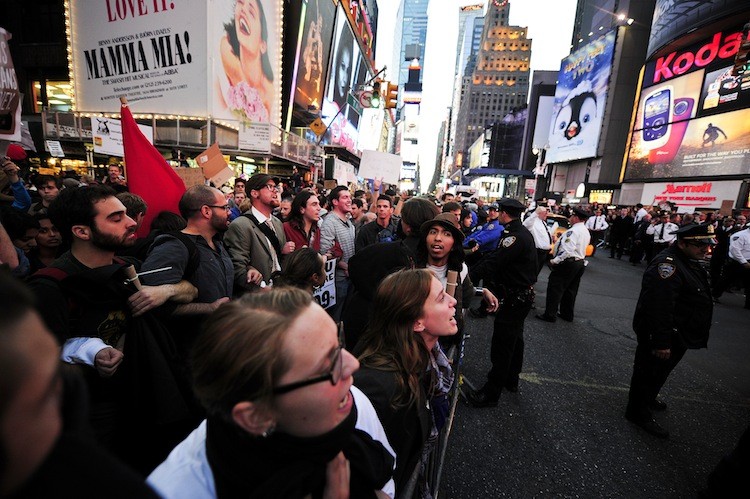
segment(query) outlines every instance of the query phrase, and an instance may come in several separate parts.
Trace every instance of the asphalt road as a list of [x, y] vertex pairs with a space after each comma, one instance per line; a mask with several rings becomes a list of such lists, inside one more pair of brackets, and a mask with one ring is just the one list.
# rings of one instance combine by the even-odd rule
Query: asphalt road
[[[537, 284], [536, 307], [526, 320], [524, 369], [518, 394], [503, 392], [497, 408], [474, 409], [459, 401], [439, 492], [439, 498], [551, 497], [562, 498], [649, 498], [696, 497], [708, 475], [723, 455], [731, 450], [750, 421], [750, 311], [742, 308], [743, 296], [727, 294], [716, 307], [708, 350], [689, 350], [660, 393], [669, 410], [655, 416], [672, 433], [669, 441], [655, 438], [623, 419], [636, 342], [631, 323], [644, 267], [608, 258], [605, 252], [590, 259], [578, 294], [575, 322], [548, 324], [532, 316], [544, 307], [549, 270], [544, 269]], [[469, 319], [463, 373], [470, 383], [481, 387], [489, 366], [489, 348], [493, 325], [491, 319]]]

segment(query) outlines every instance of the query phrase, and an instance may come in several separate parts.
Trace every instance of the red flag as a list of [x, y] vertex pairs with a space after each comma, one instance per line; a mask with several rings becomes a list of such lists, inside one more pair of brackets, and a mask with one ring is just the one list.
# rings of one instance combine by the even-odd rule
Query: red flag
[[186, 190], [184, 183], [180, 177], [173, 171], [161, 154], [148, 140], [139, 129], [127, 104], [123, 103], [121, 107], [121, 125], [125, 160], [127, 171], [128, 189], [133, 193], [142, 197], [146, 203], [148, 208], [145, 218], [138, 231], [138, 237], [144, 237], [149, 233], [151, 222], [158, 213], [165, 210], [179, 214], [178, 205], [180, 199]]

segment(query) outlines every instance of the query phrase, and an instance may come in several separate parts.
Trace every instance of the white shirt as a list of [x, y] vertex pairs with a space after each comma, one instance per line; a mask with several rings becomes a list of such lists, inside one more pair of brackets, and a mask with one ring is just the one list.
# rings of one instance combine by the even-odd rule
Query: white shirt
[[654, 235], [654, 243], [673, 243], [677, 236], [671, 233], [678, 230], [680, 228], [675, 224], [670, 222], [663, 224], [658, 224], [649, 226], [646, 231], [647, 235]]
[[586, 249], [590, 242], [591, 236], [583, 221], [575, 224], [559, 238], [555, 245], [553, 253], [554, 257], [549, 261], [554, 265], [570, 258], [577, 260], [584, 260], [586, 255]]
[[738, 232], [730, 236], [729, 257], [734, 260], [743, 265], [750, 260], [750, 228]]
[[586, 228], [593, 231], [602, 231], [607, 229], [609, 225], [606, 221], [605, 215], [600, 215], [598, 216], [594, 216], [588, 218], [585, 224]]
[[[275, 271], [281, 271], [281, 268], [279, 258], [273, 245], [268, 237], [265, 237], [270, 253], [272, 257], [273, 269]], [[260, 224], [265, 224], [270, 217], [267, 217], [253, 206], [251, 209], [252, 214], [253, 214]], [[275, 234], [276, 230], [272, 225], [268, 224], [266, 225], [270, 225]]]
[[638, 223], [647, 213], [648, 212], [644, 208], [640, 208], [636, 213], [634, 219], [634, 223]]
[[552, 244], [552, 239], [545, 221], [541, 220], [535, 212], [522, 223], [531, 233], [534, 239], [535, 247], [538, 249], [548, 250]]
[[[206, 454], [206, 435], [207, 425], [205, 419], [189, 436], [174, 448], [165, 461], [158, 466], [148, 477], [147, 482], [163, 499], [205, 499], [216, 498], [215, 482]], [[351, 390], [357, 410], [356, 428], [368, 434], [376, 441], [380, 442], [392, 456], [396, 457], [374, 408], [367, 396], [353, 385]], [[395, 495], [395, 483], [391, 478], [382, 490], [392, 499]]]

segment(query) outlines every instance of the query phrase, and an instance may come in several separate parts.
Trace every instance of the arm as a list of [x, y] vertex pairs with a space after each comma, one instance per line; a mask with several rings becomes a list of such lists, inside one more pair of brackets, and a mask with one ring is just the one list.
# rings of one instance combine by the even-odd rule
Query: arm
[[325, 254], [329, 252], [333, 246], [335, 242], [335, 228], [331, 221], [333, 221], [328, 218], [337, 216], [331, 213], [324, 219], [321, 225], [320, 232], [320, 253]]
[[12, 270], [19, 266], [19, 262], [18, 255], [13, 244], [1, 222], [0, 224], [0, 264], [8, 264], [11, 270]]
[[575, 254], [576, 246], [575, 241], [570, 237], [574, 234], [572, 230], [569, 230], [563, 234], [558, 241], [559, 247], [557, 255], [550, 260], [550, 264], [555, 265], [572, 256]]
[[11, 207], [26, 212], [31, 206], [31, 199], [22, 182], [18, 174], [19, 170], [18, 166], [13, 163], [9, 158], [3, 158], [1, 168], [8, 178], [13, 194], [14, 200]]
[[235, 285], [245, 289], [249, 288], [249, 283], [253, 282], [259, 284], [262, 278], [262, 274], [251, 265], [252, 241], [250, 222], [246, 217], [240, 217], [231, 223], [224, 237], [224, 244], [229, 254], [233, 264]]
[[649, 225], [647, 229], [646, 230], [646, 234], [649, 235], [654, 235], [656, 231], [656, 225]]
[[146, 312], [162, 305], [169, 300], [179, 303], [190, 303], [198, 296], [198, 290], [188, 281], [181, 281], [175, 284], [167, 284], [156, 286], [143, 286], [143, 288], [129, 297], [128, 302], [131, 307], [134, 317], [140, 316]]
[[204, 315], [209, 314], [216, 310], [221, 305], [230, 301], [229, 297], [223, 297], [211, 303], [190, 303], [179, 305], [176, 307], [173, 313], [175, 315]]

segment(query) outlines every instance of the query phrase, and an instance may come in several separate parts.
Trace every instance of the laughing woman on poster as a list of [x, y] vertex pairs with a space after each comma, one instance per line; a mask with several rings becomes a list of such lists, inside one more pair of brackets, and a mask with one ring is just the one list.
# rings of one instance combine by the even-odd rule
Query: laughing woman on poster
[[220, 89], [220, 98], [224, 107], [239, 117], [241, 121], [268, 122], [274, 90], [273, 86], [274, 74], [268, 54], [268, 29], [262, 0], [236, 0], [233, 19], [224, 25], [225, 33], [220, 44], [220, 54], [223, 71], [218, 71], [218, 82]]

